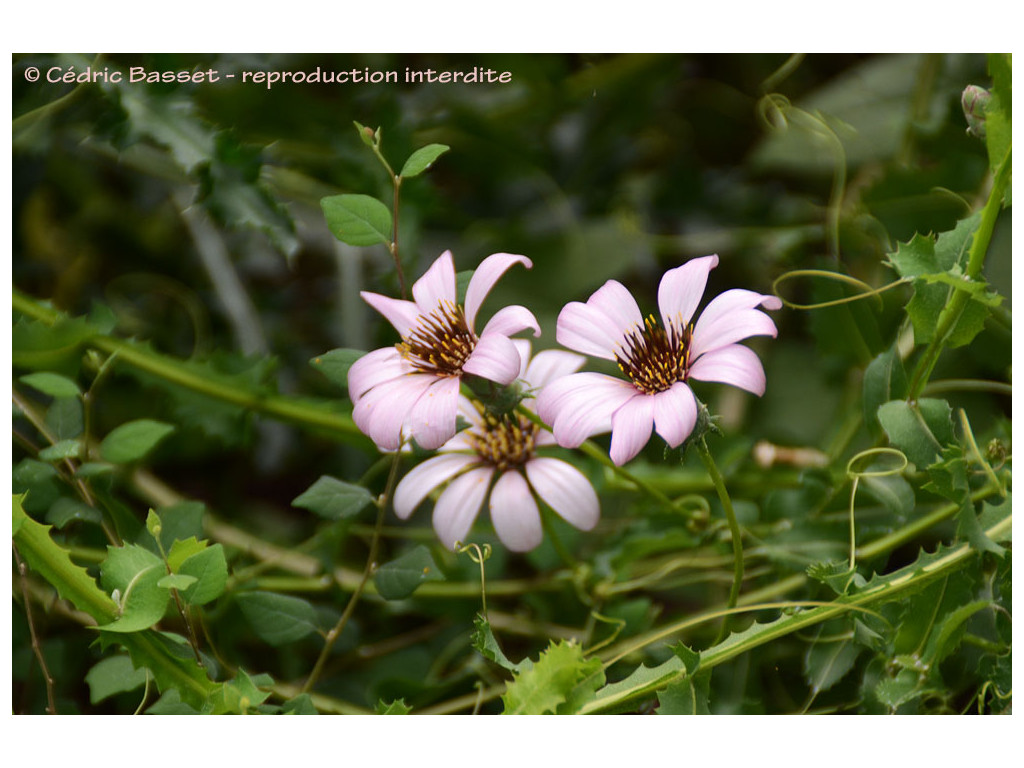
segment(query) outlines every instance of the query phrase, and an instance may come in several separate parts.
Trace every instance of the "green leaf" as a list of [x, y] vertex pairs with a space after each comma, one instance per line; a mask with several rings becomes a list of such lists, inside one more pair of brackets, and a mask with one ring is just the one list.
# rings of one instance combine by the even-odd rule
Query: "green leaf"
[[110, 432], [102, 441], [100, 447], [100, 455], [106, 461], [116, 464], [128, 463], [142, 459], [161, 441], [176, 429], [173, 425], [148, 419], [140, 419], [121, 425]]
[[43, 393], [55, 398], [65, 398], [80, 397], [82, 393], [77, 384], [71, 379], [61, 375], [45, 371], [20, 376], [22, 382]]
[[185, 589], [181, 596], [186, 605], [205, 605], [223, 594], [227, 585], [228, 569], [223, 547], [218, 543], [186, 558], [181, 564], [178, 570], [179, 575], [195, 578], [195, 583]]
[[862, 588], [866, 583], [864, 577], [850, 568], [849, 560], [844, 560], [840, 562], [815, 562], [810, 564], [806, 570], [808, 577], [827, 585], [839, 595], [845, 595], [852, 589], [856, 590]]
[[883, 679], [876, 687], [875, 694], [880, 702], [893, 710], [925, 694], [928, 690], [921, 686], [921, 678], [915, 671], [907, 669], [902, 669], [894, 677]]
[[113, 695], [134, 690], [145, 684], [148, 673], [146, 669], [136, 669], [128, 655], [120, 654], [102, 659], [93, 666], [85, 676], [85, 680], [90, 689], [90, 703], [96, 704]]
[[164, 692], [160, 699], [146, 710], [146, 714], [159, 715], [198, 715], [202, 713], [199, 710], [182, 701], [180, 690], [172, 688]]
[[327, 519], [334, 520], [352, 518], [373, 502], [373, 497], [368, 490], [360, 486], [344, 482], [333, 477], [324, 475], [320, 477], [313, 485], [293, 501], [291, 505], [309, 510]]
[[157, 585], [165, 589], [172, 589], [183, 590], [194, 584], [197, 580], [195, 577], [181, 574], [169, 574], [158, 580]]
[[449, 150], [450, 146], [439, 144], [430, 144], [415, 150], [406, 161], [399, 175], [404, 178], [408, 178], [416, 176], [428, 169], [441, 155]]
[[239, 606], [252, 628], [259, 637], [271, 645], [277, 647], [300, 640], [318, 629], [315, 610], [309, 602], [296, 597], [267, 592], [256, 591], [239, 594], [236, 599]]
[[205, 550], [208, 546], [208, 542], [204, 540], [200, 541], [193, 537], [182, 540], [174, 540], [167, 555], [167, 566], [173, 572], [179, 572], [181, 566], [185, 560]]
[[318, 715], [319, 713], [314, 704], [309, 694], [299, 694], [298, 696], [285, 702], [282, 706], [280, 713], [284, 715]]
[[595, 691], [604, 683], [603, 666], [599, 658], [585, 659], [579, 645], [562, 640], [556, 645], [553, 640], [531, 668], [515, 675], [502, 698], [505, 707], [504, 714], [545, 714], [549, 713], [570, 714], [578, 711], [582, 705], [593, 699]]
[[906, 518], [913, 512], [916, 502], [915, 494], [909, 482], [903, 477], [899, 475], [888, 475], [884, 476], [867, 476], [860, 478], [859, 489], [867, 492], [877, 500], [889, 513], [893, 522]]
[[865, 423], [873, 433], [880, 434], [881, 430], [877, 416], [878, 407], [889, 401], [903, 399], [907, 396], [908, 383], [906, 374], [895, 344], [893, 347], [877, 356], [865, 370], [863, 384], [863, 406]]
[[532, 666], [532, 661], [525, 659], [523, 663], [515, 664], [506, 657], [493, 634], [489, 623], [485, 617], [478, 613], [474, 618], [475, 631], [471, 634], [471, 645], [486, 658], [507, 670], [515, 672], [522, 672]]
[[81, 450], [81, 442], [76, 439], [70, 439], [60, 441], [39, 451], [38, 455], [41, 460], [51, 462], [61, 461], [68, 458], [77, 458]]
[[861, 645], [854, 643], [852, 639], [848, 638], [829, 642], [816, 642], [809, 646], [804, 656], [803, 665], [804, 677], [813, 694], [827, 690], [836, 684], [851, 670], [859, 655], [865, 649]]
[[709, 705], [710, 673], [703, 673], [695, 676], [687, 675], [681, 679], [673, 681], [664, 689], [658, 692], [659, 705], [655, 711], [660, 715], [710, 715]]
[[878, 418], [892, 445], [905, 453], [908, 459], [920, 468], [925, 468], [934, 462], [946, 444], [953, 441], [952, 410], [945, 400], [921, 398], [914, 404], [901, 400], [887, 402], [878, 409]]
[[84, 423], [83, 400], [78, 397], [56, 398], [46, 410], [45, 422], [47, 426], [59, 440], [77, 438], [83, 433]]
[[162, 619], [170, 597], [169, 592], [159, 586], [159, 582], [167, 575], [165, 566], [159, 557], [137, 545], [127, 545], [119, 548], [108, 547], [108, 556], [100, 566], [102, 586], [112, 593], [117, 590], [120, 595], [121, 614], [115, 621], [99, 626], [101, 630], [113, 632], [134, 632], [151, 627]]
[[418, 545], [399, 557], [381, 566], [374, 575], [374, 580], [378, 593], [387, 600], [403, 599], [411, 595], [423, 582], [445, 580], [426, 546]]
[[700, 653], [694, 651], [680, 641], [671, 647], [672, 652], [682, 661], [688, 675], [695, 675], [700, 665]]
[[330, 231], [339, 240], [352, 246], [369, 246], [381, 243], [390, 244], [392, 228], [391, 213], [385, 205], [375, 198], [360, 194], [343, 194], [322, 198], [321, 205]]
[[405, 702], [404, 698], [400, 698], [388, 704], [383, 700], [378, 701], [375, 708], [376, 713], [382, 715], [408, 715], [413, 710]]
[[102, 523], [102, 512], [74, 498], [62, 497], [55, 502], [48, 510], [46, 516], [46, 521], [59, 529], [63, 529], [69, 524], [76, 521], [86, 522], [98, 525]]
[[81, 361], [80, 348], [85, 341], [96, 335], [96, 330], [84, 317], [72, 318], [59, 318], [52, 326], [37, 320], [21, 319], [12, 327], [12, 362], [15, 367], [39, 370], [59, 371], [70, 376], [78, 370]]
[[[995, 53], [988, 55], [988, 67], [992, 80], [991, 98], [985, 111], [986, 143], [991, 173], [995, 174], [1010, 151], [1012, 136], [1012, 65], [1011, 54]], [[1006, 196], [1008, 201], [1011, 187], [1007, 186]]]
[[269, 675], [262, 674], [251, 678], [243, 669], [239, 668], [235, 678], [222, 684], [212, 693], [207, 702], [213, 714], [245, 714], [252, 711], [266, 700], [270, 695], [269, 691], [260, 690], [260, 686], [269, 687], [273, 685], [274, 681]]
[[969, 496], [965, 495], [957, 516], [957, 537], [962, 540], [966, 540], [975, 550], [991, 552], [999, 557], [1005, 557], [1006, 550], [987, 536]]
[[361, 350], [342, 348], [331, 350], [310, 360], [310, 364], [324, 375], [327, 379], [340, 388], [347, 391], [348, 385], [347, 380], [348, 372], [352, 365], [367, 353]]

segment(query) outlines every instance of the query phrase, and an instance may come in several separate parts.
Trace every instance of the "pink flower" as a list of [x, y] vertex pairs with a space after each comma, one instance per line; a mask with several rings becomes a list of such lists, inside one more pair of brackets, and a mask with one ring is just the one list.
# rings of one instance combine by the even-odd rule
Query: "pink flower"
[[[442, 543], [449, 549], [464, 540], [488, 495], [491, 520], [499, 539], [512, 551], [529, 551], [541, 542], [543, 533], [536, 495], [569, 523], [582, 530], [592, 530], [599, 517], [599, 499], [586, 477], [575, 467], [559, 459], [535, 455], [536, 448], [555, 444], [552, 435], [518, 413], [497, 416], [462, 396], [459, 413], [471, 424], [441, 447], [438, 455], [416, 466], [399, 482], [394, 495], [394, 509], [399, 518], [407, 519], [431, 491], [447, 482], [435, 504], [432, 523]], [[520, 377], [527, 387], [539, 387], [577, 370], [584, 361], [579, 355], [557, 350], [540, 351], [526, 367], [530, 342], [517, 340], [524, 367]]]
[[474, 273], [467, 288], [465, 306], [456, 303], [456, 278], [451, 251], [445, 251], [412, 287], [414, 301], [394, 299], [370, 292], [361, 292], [362, 298], [393, 325], [402, 338], [402, 343], [370, 352], [353, 364], [348, 373], [348, 391], [354, 406], [353, 417], [358, 428], [370, 437], [381, 450], [396, 450], [405, 438], [413, 437], [422, 448], [435, 450], [455, 434], [460, 382], [462, 376], [469, 373], [505, 386], [514, 380], [521, 367], [519, 353], [508, 336], [530, 327], [538, 337], [540, 328], [532, 313], [522, 306], [508, 306], [495, 313], [478, 337], [473, 326], [481, 304], [500, 276], [516, 262], [532, 269], [532, 263], [526, 256], [498, 253], [485, 258]]
[[567, 303], [558, 317], [556, 338], [560, 344], [589, 355], [616, 361], [628, 380], [591, 372], [573, 374], [545, 387], [537, 399], [538, 414], [552, 427], [556, 442], [565, 447], [577, 447], [591, 435], [611, 431], [610, 458], [619, 466], [636, 456], [655, 430], [671, 447], [678, 447], [691, 433], [697, 420], [697, 402], [687, 382], [691, 379], [724, 382], [761, 396], [765, 389], [765, 377], [762, 365], [753, 350], [736, 343], [752, 336], [777, 334], [773, 320], [756, 308], [781, 309], [781, 301], [776, 297], [739, 289], [729, 290], [711, 300], [694, 325], [689, 323], [705, 290], [709, 273], [718, 263], [717, 254], [694, 259], [664, 274], [657, 293], [662, 325], [651, 315], [644, 321], [634, 297], [619, 283], [610, 279], [584, 303]]

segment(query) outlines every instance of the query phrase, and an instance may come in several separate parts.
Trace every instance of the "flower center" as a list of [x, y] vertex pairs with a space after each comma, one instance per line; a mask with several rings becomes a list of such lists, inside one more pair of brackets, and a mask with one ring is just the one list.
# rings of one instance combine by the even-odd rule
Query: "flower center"
[[474, 448], [480, 457], [500, 470], [504, 470], [510, 467], [523, 465], [533, 457], [534, 451], [535, 439], [539, 426], [514, 414], [505, 414], [498, 416], [486, 410], [482, 404], [474, 401], [474, 405], [480, 414], [484, 423], [482, 427], [470, 429], [466, 433]]
[[471, 354], [477, 341], [476, 335], [468, 328], [462, 306], [449, 301], [440, 301], [437, 309], [428, 315], [421, 316], [419, 323], [397, 347], [401, 353], [417, 370], [442, 376], [457, 376], [461, 374], [463, 365]]
[[616, 360], [621, 370], [628, 375], [635, 387], [646, 394], [654, 394], [667, 390], [677, 381], [685, 381], [689, 366], [689, 351], [692, 334], [692, 325], [680, 331], [676, 325], [670, 323], [667, 330], [659, 327], [654, 316], [649, 315], [643, 328], [636, 328], [626, 335], [623, 345], [616, 353]]

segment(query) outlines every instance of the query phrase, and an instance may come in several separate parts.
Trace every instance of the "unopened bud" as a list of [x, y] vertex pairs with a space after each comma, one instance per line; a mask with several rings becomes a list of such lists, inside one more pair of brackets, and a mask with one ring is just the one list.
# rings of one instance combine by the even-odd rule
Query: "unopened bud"
[[968, 124], [967, 133], [981, 139], [985, 139], [986, 135], [985, 120], [985, 114], [992, 95], [984, 88], [974, 85], [969, 85], [963, 91], [961, 101], [965, 117]]

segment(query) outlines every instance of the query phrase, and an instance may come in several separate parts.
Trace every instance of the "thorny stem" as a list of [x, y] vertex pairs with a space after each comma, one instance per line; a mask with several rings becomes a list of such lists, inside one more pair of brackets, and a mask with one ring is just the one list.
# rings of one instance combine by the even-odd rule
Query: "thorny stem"
[[[722, 476], [702, 436], [696, 445], [701, 458], [711, 478], [725, 513], [731, 535], [734, 560], [734, 575], [726, 610], [734, 608], [737, 604], [740, 588], [743, 580], [744, 568], [742, 545], [742, 534], [728, 493]], [[728, 627], [728, 619], [724, 618], [718, 635], [713, 644], [717, 645], [724, 637]]]
[[25, 612], [34, 654], [38, 660], [45, 682], [47, 697], [47, 714], [57, 715], [54, 685], [54, 680], [47, 666], [36, 631], [27, 584], [27, 569], [16, 548], [12, 542], [12, 547], [17, 565]]
[[332, 649], [353, 613], [374, 568], [376, 561], [380, 539], [380, 532], [386, 511], [394, 489], [400, 463], [400, 451], [395, 451], [385, 491], [377, 502], [378, 510], [374, 532], [371, 541], [366, 564], [359, 582], [336, 625], [327, 634], [324, 646], [309, 676], [303, 686], [301, 692], [308, 693], [316, 682], [321, 674]]

